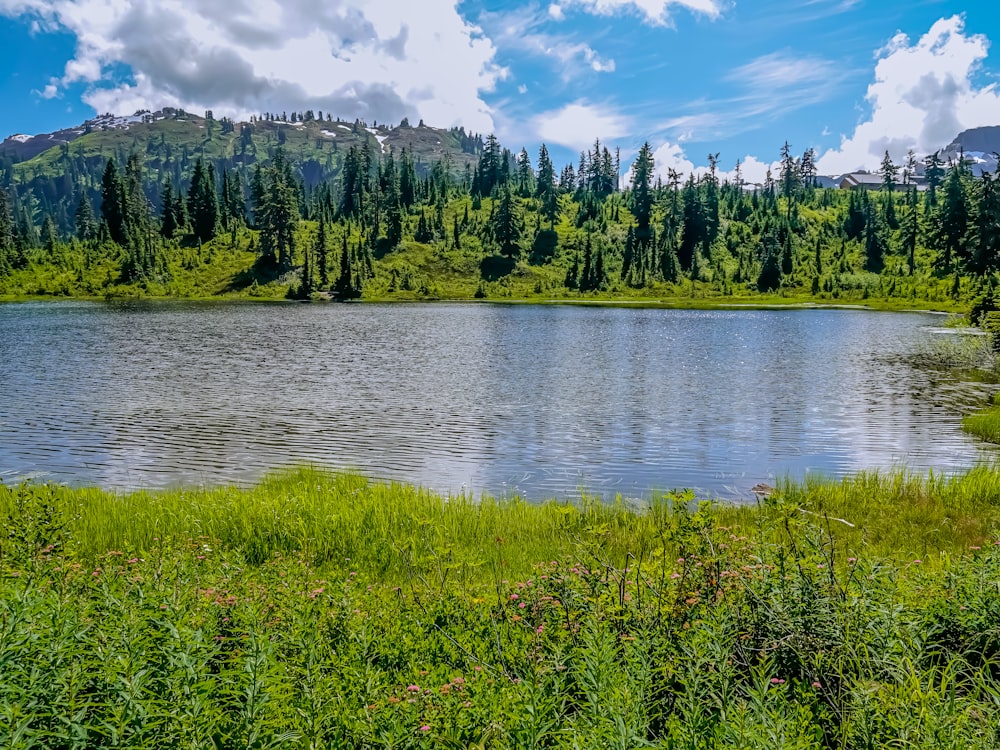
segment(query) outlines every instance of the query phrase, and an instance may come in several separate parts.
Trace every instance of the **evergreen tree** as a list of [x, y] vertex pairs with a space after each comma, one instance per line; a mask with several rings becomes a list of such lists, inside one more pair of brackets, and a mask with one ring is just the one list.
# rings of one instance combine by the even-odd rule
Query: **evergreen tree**
[[940, 154], [937, 151], [925, 158], [925, 177], [927, 182], [926, 205], [929, 210], [937, 207], [937, 190], [940, 185], [945, 174], [944, 165], [940, 158]]
[[915, 254], [920, 228], [917, 191], [915, 187], [909, 190], [907, 194], [907, 211], [902, 220], [900, 236], [902, 248], [906, 255], [907, 259], [908, 274], [912, 275], [915, 270]]
[[0, 188], [0, 276], [5, 275], [19, 266], [15, 240], [15, 229], [7, 190]]
[[768, 230], [761, 238], [760, 251], [762, 262], [761, 269], [757, 279], [757, 287], [760, 292], [773, 292], [781, 287], [780, 248], [772, 232]]
[[886, 244], [883, 226], [878, 214], [874, 211], [869, 201], [868, 212], [866, 216], [864, 253], [865, 257], [865, 270], [875, 273], [880, 273], [884, 266], [884, 258], [886, 251]]
[[782, 243], [781, 264], [781, 271], [784, 276], [790, 275], [793, 270], [793, 251], [792, 238], [790, 229], [786, 227], [784, 233], [784, 238]]
[[292, 267], [295, 251], [295, 232], [299, 219], [299, 206], [298, 193], [291, 167], [282, 149], [277, 149], [271, 164], [262, 171], [259, 194], [255, 189], [255, 203], [253, 210], [260, 236], [261, 256], [266, 262], [277, 265], [279, 269], [287, 270]]
[[102, 218], [107, 227], [111, 240], [122, 246], [126, 243], [125, 232], [125, 206], [124, 185], [113, 158], [108, 158], [102, 180], [102, 199], [101, 212]]
[[325, 220], [321, 217], [314, 247], [314, 253], [316, 269], [320, 290], [325, 290], [329, 287], [327, 233]]
[[517, 158], [517, 173], [518, 195], [525, 198], [533, 194], [532, 185], [534, 179], [534, 175], [528, 153], [523, 147]]
[[343, 300], [355, 299], [360, 296], [360, 284], [356, 283], [356, 277], [352, 271], [351, 258], [347, 238], [345, 233], [340, 260], [340, 269], [335, 286], [335, 292], [338, 299]]
[[174, 205], [174, 196], [172, 180], [168, 174], [164, 187], [162, 201], [161, 224], [161, 235], [165, 238], [172, 239], [179, 228], [176, 223], [176, 211]]
[[207, 170], [202, 160], [198, 159], [195, 165], [188, 194], [187, 211], [190, 218], [192, 231], [196, 240], [203, 243], [207, 242], [215, 236], [219, 221], [219, 206], [214, 177], [214, 169], [210, 164]]
[[886, 149], [881, 165], [880, 172], [883, 181], [882, 183], [883, 197], [885, 206], [884, 213], [885, 222], [889, 228], [894, 230], [898, 228], [898, 223], [895, 210], [894, 192], [896, 185], [896, 180], [899, 169], [893, 162], [887, 150]]
[[79, 197], [76, 210], [74, 215], [76, 236], [82, 241], [87, 241], [93, 239], [96, 234], [96, 224], [93, 209], [89, 198], [84, 190], [79, 190]]
[[507, 186], [502, 186], [496, 200], [496, 213], [492, 222], [492, 237], [498, 246], [500, 254], [510, 258], [516, 258], [520, 253], [519, 242], [522, 234], [520, 214], [517, 207], [516, 200]]
[[647, 247], [651, 236], [650, 232], [653, 200], [651, 191], [654, 166], [654, 161], [650, 144], [646, 141], [641, 148], [632, 169], [632, 212], [636, 222], [635, 240], [638, 246]]
[[977, 187], [978, 199], [975, 203], [974, 215], [970, 224], [968, 243], [970, 250], [967, 266], [968, 271], [979, 276], [984, 276], [1000, 269], [1000, 180], [988, 173], [984, 173]]
[[960, 263], [966, 261], [969, 255], [966, 244], [966, 239], [969, 227], [969, 209], [962, 171], [957, 165], [950, 169], [942, 187], [942, 194], [937, 213], [937, 241], [941, 254], [939, 258], [939, 266], [945, 270], [951, 270], [953, 263]]
[[694, 254], [706, 235], [704, 221], [704, 209], [699, 192], [695, 185], [693, 175], [690, 175], [681, 195], [683, 211], [683, 223], [681, 229], [681, 239], [677, 254], [681, 269], [686, 272], [690, 270], [691, 265]]

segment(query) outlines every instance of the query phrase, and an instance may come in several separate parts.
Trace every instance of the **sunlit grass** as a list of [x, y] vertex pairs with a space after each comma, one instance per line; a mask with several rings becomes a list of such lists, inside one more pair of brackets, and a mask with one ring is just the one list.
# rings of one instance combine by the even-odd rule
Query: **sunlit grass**
[[304, 469], [272, 476], [255, 487], [123, 493], [39, 486], [0, 488], [0, 743], [7, 748], [133, 747], [152, 748], [635, 748], [995, 748], [1000, 734], [1000, 588], [1000, 468], [980, 467], [958, 476], [868, 473], [840, 481], [785, 482], [770, 496], [744, 506], [699, 504], [688, 494], [652, 498], [643, 506], [578, 499], [540, 504], [464, 496], [446, 498], [417, 488]]

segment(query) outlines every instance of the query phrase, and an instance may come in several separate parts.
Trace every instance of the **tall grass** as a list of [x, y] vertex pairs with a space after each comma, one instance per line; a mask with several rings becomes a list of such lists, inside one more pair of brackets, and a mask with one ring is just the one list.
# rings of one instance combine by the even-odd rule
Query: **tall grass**
[[658, 498], [636, 513], [623, 503], [546, 503], [441, 497], [415, 488], [305, 470], [269, 478], [256, 488], [123, 494], [54, 487], [0, 487], [0, 693], [0, 746], [8, 748], [389, 748], [766, 748], [997, 747], [1000, 742], [1000, 553], [997, 541], [1000, 470], [983, 467], [955, 477], [873, 473], [838, 482], [789, 483], [753, 507], [710, 506], [683, 494]]

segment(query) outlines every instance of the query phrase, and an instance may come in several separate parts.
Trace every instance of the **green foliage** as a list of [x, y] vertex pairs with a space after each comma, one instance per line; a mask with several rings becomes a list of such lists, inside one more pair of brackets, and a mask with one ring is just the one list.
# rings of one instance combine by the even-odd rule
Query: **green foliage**
[[752, 508], [695, 504], [691, 493], [671, 493], [633, 511], [623, 503], [502, 501], [438, 496], [418, 489], [305, 470], [269, 478], [253, 489], [184, 490], [120, 495], [88, 489], [30, 486], [0, 489], [0, 513], [8, 530], [0, 559], [0, 733], [9, 747], [353, 747], [614, 748], [655, 747], [746, 748], [994, 747], [999, 730], [997, 677], [1000, 550], [994, 543], [1000, 505], [1000, 471], [984, 467], [955, 478], [868, 474], [836, 483], [787, 484]]

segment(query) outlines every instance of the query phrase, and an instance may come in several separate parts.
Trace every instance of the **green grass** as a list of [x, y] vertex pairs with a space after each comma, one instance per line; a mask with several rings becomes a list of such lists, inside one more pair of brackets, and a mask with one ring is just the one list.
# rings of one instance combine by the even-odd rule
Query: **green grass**
[[0, 488], [0, 707], [0, 740], [6, 748], [251, 748], [276, 747], [679, 748], [994, 748], [1000, 740], [1000, 546], [1000, 468], [982, 467], [954, 477], [871, 473], [838, 482], [790, 483], [751, 507], [696, 505], [688, 494], [653, 499], [643, 508], [584, 500], [542, 503], [440, 496], [417, 488], [304, 469], [267, 478], [259, 486], [134, 493], [38, 486]]
[[977, 412], [963, 417], [963, 429], [973, 435], [985, 441], [1000, 444], [1000, 394], [995, 394], [991, 405]]

